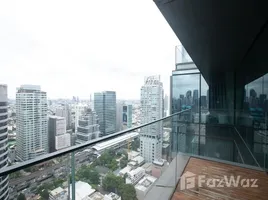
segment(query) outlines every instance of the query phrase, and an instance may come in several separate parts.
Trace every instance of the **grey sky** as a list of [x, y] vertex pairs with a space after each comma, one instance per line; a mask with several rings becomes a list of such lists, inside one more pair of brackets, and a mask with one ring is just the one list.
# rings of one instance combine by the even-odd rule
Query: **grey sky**
[[15, 97], [16, 88], [22, 84], [39, 84], [48, 94], [48, 98], [69, 98], [76, 96], [87, 98], [96, 91], [109, 90], [116, 90], [118, 98], [133, 99], [138, 99], [140, 95], [140, 88], [143, 84], [144, 76], [160, 74], [164, 85], [165, 93], [169, 93], [169, 77], [175, 66], [175, 47], [179, 41], [152, 0], [106, 0], [98, 1], [88, 0], [82, 1], [50, 0], [42, 1], [36, 0], [28, 1], [24, 0], [12, 1], [0, 1], [0, 66], [1, 70], [0, 83], [8, 84], [10, 99]]

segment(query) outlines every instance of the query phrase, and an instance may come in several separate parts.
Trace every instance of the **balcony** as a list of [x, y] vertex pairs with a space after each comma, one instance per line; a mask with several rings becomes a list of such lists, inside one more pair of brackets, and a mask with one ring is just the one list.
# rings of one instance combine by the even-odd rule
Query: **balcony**
[[[74, 146], [30, 160], [1, 169], [0, 176], [5, 177], [9, 174], [9, 195], [11, 199], [16, 199], [21, 193], [31, 199], [94, 199], [95, 195], [102, 199], [111, 193], [123, 199], [165, 199], [231, 199], [235, 198], [242, 199], [265, 199], [267, 195], [268, 177], [266, 173], [267, 163], [263, 160], [266, 154], [255, 154], [243, 138], [237, 126], [226, 124], [217, 124], [196, 122], [194, 117], [195, 113], [190, 108], [164, 118], [88, 142]], [[152, 128], [160, 124], [164, 127], [161, 139], [154, 137], [148, 138], [148, 140], [156, 138], [162, 143], [161, 155], [152, 162], [147, 162], [142, 156], [141, 150], [155, 154], [155, 146], [149, 146], [139, 141], [142, 136], [139, 131]], [[214, 178], [218, 179], [226, 177], [230, 178], [232, 175], [247, 180], [258, 179], [256, 188], [249, 188], [241, 186], [229, 188], [227, 184], [220, 188], [206, 185], [207, 181]], [[186, 172], [193, 176], [196, 183], [191, 186], [190, 182], [181, 183]], [[135, 178], [135, 184], [125, 184], [130, 175]], [[202, 176], [202, 187], [198, 187], [198, 175]], [[218, 135], [210, 134], [217, 131]], [[182, 188], [190, 185], [190, 188]]]

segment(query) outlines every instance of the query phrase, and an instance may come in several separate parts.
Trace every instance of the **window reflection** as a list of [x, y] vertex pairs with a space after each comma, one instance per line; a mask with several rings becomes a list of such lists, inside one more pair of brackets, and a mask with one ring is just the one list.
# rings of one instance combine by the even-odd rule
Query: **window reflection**
[[[247, 130], [241, 133], [246, 142], [261, 166], [265, 168], [267, 167], [268, 157], [267, 158], [268, 148], [268, 125], [267, 127], [268, 121], [268, 74], [263, 75], [265, 76], [260, 77], [253, 81], [245, 85], [243, 110], [248, 113], [247, 126], [248, 126]], [[242, 131], [241, 127], [239, 127], [240, 132]]]

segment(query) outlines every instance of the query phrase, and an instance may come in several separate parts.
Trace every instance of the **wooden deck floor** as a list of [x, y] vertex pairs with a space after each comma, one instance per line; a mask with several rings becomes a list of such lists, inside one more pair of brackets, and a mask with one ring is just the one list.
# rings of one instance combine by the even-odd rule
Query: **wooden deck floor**
[[[236, 199], [247, 200], [268, 200], [268, 175], [264, 172], [254, 170], [240, 167], [232, 165], [220, 163], [212, 161], [202, 159], [194, 158], [190, 158], [190, 159], [183, 173], [189, 172], [193, 173], [192, 176], [195, 182], [193, 188], [189, 189], [185, 189], [181, 190], [181, 186], [183, 186], [183, 180], [181, 179], [171, 199], [174, 200], [194, 200], [198, 199], [215, 200], [232, 200]], [[213, 181], [206, 182], [210, 179], [223, 179], [222, 184], [225, 187], [213, 187]], [[230, 180], [230, 176], [233, 176], [235, 181], [240, 177], [238, 187], [234, 187], [233, 183], [230, 188], [226, 186]], [[247, 181], [242, 181], [242, 179], [249, 179], [249, 185], [251, 186], [253, 179], [258, 179], [256, 183], [259, 187], [242, 187], [241, 184], [247, 186]], [[206, 175], [201, 179], [206, 181], [202, 183], [202, 187], [198, 187], [198, 175]], [[216, 186], [220, 183], [215, 180], [215, 184]], [[224, 176], [228, 178], [227, 182], [225, 181]], [[212, 188], [208, 186], [207, 183], [211, 184]], [[188, 181], [191, 179], [184, 179]]]

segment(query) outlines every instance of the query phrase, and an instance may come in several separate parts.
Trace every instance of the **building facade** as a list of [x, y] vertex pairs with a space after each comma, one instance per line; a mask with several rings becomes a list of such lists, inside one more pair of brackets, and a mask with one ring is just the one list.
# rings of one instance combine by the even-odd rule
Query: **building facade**
[[133, 127], [132, 126], [132, 105], [128, 104], [129, 105], [123, 105], [122, 114], [123, 112], [122, 116], [123, 130], [129, 128]]
[[77, 136], [76, 140], [76, 144], [80, 144], [91, 140], [99, 138], [100, 134], [100, 130], [99, 129], [100, 125], [98, 123], [98, 117], [95, 111], [93, 111], [90, 109], [89, 109], [84, 113], [86, 114], [82, 115], [78, 121], [78, 126], [76, 136]]
[[108, 135], [116, 132], [116, 92], [112, 91], [103, 91], [105, 92], [95, 93], [94, 94], [94, 109], [98, 115], [100, 128], [101, 135]]
[[88, 105], [79, 103], [75, 104], [75, 133], [77, 132], [78, 124], [78, 122], [80, 118], [84, 113], [85, 111], [88, 107]]
[[[185, 112], [172, 118], [172, 122], [171, 145], [171, 149], [173, 153], [178, 151], [185, 152], [192, 152], [195, 146], [196, 140], [196, 135], [194, 134], [198, 128], [196, 123], [199, 123], [200, 95], [200, 86], [201, 74], [183, 46], [176, 46], [176, 64], [175, 69], [172, 73], [170, 84], [170, 95], [171, 93], [170, 102], [170, 109], [171, 114], [173, 114], [185, 110], [190, 110], [187, 112]], [[206, 89], [204, 94], [203, 90], [201, 95], [206, 95]], [[205, 85], [205, 83], [202, 84]]]
[[[160, 76], [151, 76], [145, 78], [145, 82], [141, 89], [141, 124], [148, 123], [154, 120], [159, 119], [163, 117], [163, 85], [160, 80]], [[154, 124], [141, 128], [140, 137], [140, 144], [141, 156], [144, 157], [146, 162], [152, 162], [157, 159], [161, 158], [162, 154], [162, 140], [163, 128], [162, 121]]]
[[116, 119], [116, 129], [117, 131], [121, 131], [132, 127], [132, 106], [131, 104], [127, 104], [122, 102], [118, 103], [117, 102]]
[[62, 104], [61, 106], [56, 108], [55, 115], [57, 116], [64, 117], [66, 121], [66, 129], [70, 129], [72, 124], [71, 114], [71, 110], [68, 104]]
[[168, 113], [169, 109], [169, 99], [167, 93], [164, 98], [164, 115], [165, 117], [168, 116], [169, 112]]
[[[8, 103], [7, 90], [7, 86], [5, 85], [0, 85], [0, 169], [8, 166], [8, 132], [7, 128], [8, 118]], [[0, 182], [0, 199], [7, 200], [9, 195], [9, 190], [8, 186], [9, 184], [8, 180], [8, 176], [4, 176], [6, 177], [1, 177]]]
[[70, 140], [71, 137], [69, 133], [66, 133], [66, 121], [64, 117], [54, 116], [49, 116], [48, 125], [48, 137], [49, 153], [51, 153], [64, 148], [69, 147], [71, 143]]
[[122, 124], [123, 118], [123, 116], [122, 115], [124, 102], [117, 102], [116, 105], [116, 131], [118, 132], [122, 130], [123, 130]]
[[47, 106], [47, 96], [46, 92], [41, 91], [40, 86], [30, 85], [23, 85], [17, 89], [16, 98], [16, 106], [17, 128], [17, 156], [19, 160], [25, 161], [31, 159], [48, 152], [48, 137]]

